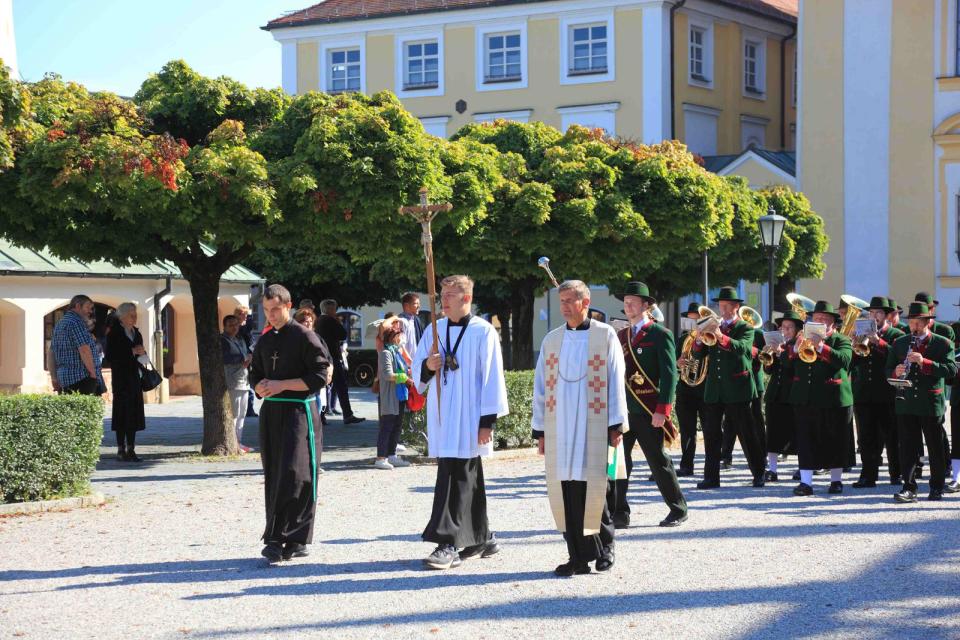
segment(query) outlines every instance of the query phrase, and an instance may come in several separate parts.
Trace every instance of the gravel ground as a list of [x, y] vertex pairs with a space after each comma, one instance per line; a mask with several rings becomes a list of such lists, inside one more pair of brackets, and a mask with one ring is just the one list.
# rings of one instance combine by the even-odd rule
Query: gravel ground
[[[843, 496], [826, 496], [826, 480], [817, 476], [817, 494], [808, 498], [791, 497], [792, 481], [752, 490], [742, 457], [723, 476], [721, 490], [695, 491], [693, 479], [682, 479], [691, 510], [690, 521], [675, 530], [655, 526], [667, 512], [651, 482], [640, 481], [631, 486], [634, 526], [617, 534], [617, 563], [609, 573], [556, 579], [552, 567], [565, 560], [565, 548], [549, 514], [540, 459], [528, 456], [494, 458], [485, 464], [491, 523], [504, 545], [501, 554], [445, 572], [423, 571], [419, 560], [433, 549], [418, 539], [430, 511], [435, 467], [426, 464], [387, 472], [370, 469], [375, 423], [345, 428], [335, 419], [327, 431], [317, 529], [311, 557], [270, 568], [259, 557], [262, 522], [262, 479], [257, 456], [221, 463], [184, 461], [179, 452], [193, 450], [199, 427], [199, 402], [192, 398], [149, 409], [149, 427], [137, 449], [147, 460], [137, 467], [102, 459], [95, 478], [96, 489], [113, 498], [105, 507], [0, 520], [0, 637], [91, 638], [445, 637], [450, 638], [644, 637], [701, 638], [960, 638], [960, 497], [905, 506], [892, 504], [890, 486], [858, 492], [847, 486]], [[357, 391], [358, 414], [376, 415], [368, 394]], [[255, 442], [255, 421], [249, 421], [248, 437]], [[646, 467], [641, 464], [634, 479], [646, 479]], [[788, 462], [781, 476], [789, 477], [796, 466]]]

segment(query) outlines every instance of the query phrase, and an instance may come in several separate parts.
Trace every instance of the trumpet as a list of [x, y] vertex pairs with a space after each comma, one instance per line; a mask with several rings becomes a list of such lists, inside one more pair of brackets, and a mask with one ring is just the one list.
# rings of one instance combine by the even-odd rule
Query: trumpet
[[869, 334], [862, 336], [857, 336], [857, 341], [853, 343], [853, 352], [857, 355], [863, 357], [869, 357], [871, 353], [870, 338]]
[[[808, 315], [812, 313], [816, 305], [814, 301], [809, 298], [796, 293], [789, 293], [786, 297], [792, 308], [800, 317], [802, 321], [806, 321]], [[815, 362], [817, 358], [816, 350], [811, 340], [801, 335], [798, 338], [796, 343], [798, 356], [802, 361], [809, 364]]]
[[774, 361], [775, 357], [775, 348], [768, 346], [764, 346], [758, 355], [758, 359], [764, 367], [768, 367], [772, 365]]

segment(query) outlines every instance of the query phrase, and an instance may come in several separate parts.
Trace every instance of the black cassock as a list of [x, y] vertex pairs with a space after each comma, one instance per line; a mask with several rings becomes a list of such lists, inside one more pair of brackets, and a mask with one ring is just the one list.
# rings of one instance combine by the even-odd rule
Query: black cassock
[[292, 542], [306, 544], [312, 543], [315, 507], [307, 409], [312, 415], [315, 443], [315, 460], [319, 464], [322, 439], [320, 416], [312, 396], [325, 385], [327, 367], [331, 366], [330, 354], [317, 334], [291, 319], [285, 326], [278, 330], [272, 329], [261, 337], [254, 348], [250, 379], [252, 387], [264, 379], [275, 380], [302, 379], [310, 391], [287, 391], [274, 397], [285, 399], [311, 399], [308, 404], [265, 400], [259, 414], [259, 441], [264, 472], [266, 524], [263, 536], [265, 542]]

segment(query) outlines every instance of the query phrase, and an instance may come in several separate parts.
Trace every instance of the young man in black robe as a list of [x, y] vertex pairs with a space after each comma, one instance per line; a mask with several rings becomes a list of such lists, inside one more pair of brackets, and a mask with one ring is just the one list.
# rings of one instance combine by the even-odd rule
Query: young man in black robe
[[266, 524], [262, 539], [266, 544], [261, 554], [271, 563], [308, 555], [307, 546], [312, 542], [316, 495], [316, 472], [322, 446], [320, 417], [312, 397], [330, 381], [331, 365], [330, 354], [317, 334], [294, 321], [290, 315], [291, 301], [289, 291], [280, 285], [268, 286], [264, 294], [263, 308], [271, 329], [259, 339], [254, 350], [250, 378], [256, 394], [265, 400], [259, 414], [260, 425], [259, 438], [264, 473]]

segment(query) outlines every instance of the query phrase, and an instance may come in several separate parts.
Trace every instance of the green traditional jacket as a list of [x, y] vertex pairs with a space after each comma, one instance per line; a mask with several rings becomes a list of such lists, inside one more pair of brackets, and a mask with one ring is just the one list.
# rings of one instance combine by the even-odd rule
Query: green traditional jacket
[[910, 334], [909, 325], [905, 322], [901, 320], [901, 321], [896, 324], [895, 327], [906, 335]]
[[[930, 330], [935, 334], [943, 337], [947, 339], [952, 343], [956, 344], [956, 337], [955, 333], [950, 325], [940, 322], [935, 320]], [[905, 333], [909, 333], [908, 329]]]
[[[918, 349], [923, 355], [924, 359], [921, 365], [913, 365], [907, 379], [913, 382], [913, 387], [904, 389], [902, 394], [904, 398], [895, 400], [895, 407], [897, 415], [942, 416], [945, 412], [945, 380], [957, 376], [957, 365], [954, 352], [953, 343], [944, 337], [931, 332], [928, 340]], [[912, 343], [912, 336], [908, 335], [899, 338], [888, 352], [886, 364], [887, 377], [894, 377], [894, 369], [904, 362]]]
[[852, 342], [836, 331], [824, 340], [823, 348], [813, 363], [804, 363], [792, 349], [790, 353], [794, 372], [789, 397], [790, 405], [822, 408], [847, 407], [853, 405], [853, 396], [848, 371], [852, 358]]
[[704, 385], [704, 402], [710, 404], [720, 403], [725, 404], [748, 402], [757, 397], [756, 387], [752, 371], [754, 332], [753, 328], [738, 318], [714, 346], [708, 347], [703, 344], [697, 345], [696, 350], [705, 352], [709, 358], [708, 369]]
[[892, 404], [897, 390], [887, 382], [886, 368], [888, 351], [896, 340], [905, 335], [901, 331], [888, 325], [886, 329], [878, 334], [880, 340], [877, 345], [870, 344], [870, 356], [864, 357], [854, 354], [851, 378], [855, 404]]
[[[703, 400], [704, 392], [705, 384], [703, 383], [694, 387], [688, 385], [680, 380], [678, 375], [677, 389], [676, 394], [679, 397]], [[682, 348], [683, 344], [690, 332], [685, 330], [676, 342], [676, 357], [679, 359], [682, 353]], [[691, 357], [700, 361], [701, 365], [706, 352], [704, 351], [699, 352], [695, 350], [691, 352]]]
[[754, 329], [754, 340], [753, 344], [754, 348], [752, 352], [752, 369], [757, 397], [764, 397], [765, 379], [762, 363], [756, 358], [765, 345], [765, 341], [762, 329]]
[[789, 395], [794, 373], [793, 364], [790, 354], [795, 339], [784, 344], [784, 349], [779, 356], [775, 357], [773, 362], [769, 367], [764, 367], [764, 371], [768, 375], [766, 391], [764, 396], [765, 404], [778, 403], [789, 404]]
[[[655, 411], [670, 417], [675, 398], [678, 376], [675, 341], [672, 331], [652, 321], [637, 336], [631, 337], [633, 326], [627, 327], [618, 332], [628, 374], [638, 363], [644, 382], [640, 391], [641, 395], [656, 396]], [[627, 384], [627, 398], [628, 412], [645, 414], [649, 415], [631, 391], [631, 385]], [[653, 402], [646, 402], [647, 406], [653, 408]]]

